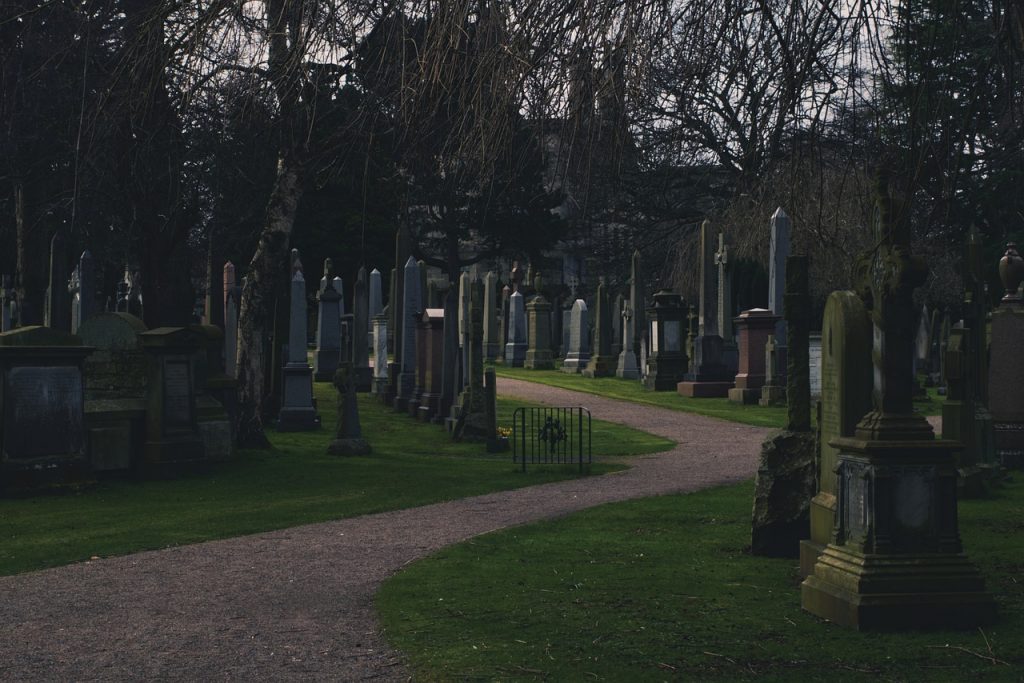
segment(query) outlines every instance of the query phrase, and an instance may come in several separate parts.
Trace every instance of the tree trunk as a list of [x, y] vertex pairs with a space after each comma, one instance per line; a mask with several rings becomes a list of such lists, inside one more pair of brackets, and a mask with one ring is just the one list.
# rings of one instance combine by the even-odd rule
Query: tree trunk
[[297, 208], [302, 194], [302, 168], [298, 158], [293, 152], [280, 157], [275, 183], [268, 203], [266, 219], [242, 292], [238, 326], [237, 358], [238, 396], [238, 446], [243, 447], [265, 447], [269, 445], [263, 430], [262, 407], [265, 394], [264, 376], [269, 358], [265, 358], [265, 340], [272, 327], [275, 294], [287, 286], [289, 274], [289, 244]]

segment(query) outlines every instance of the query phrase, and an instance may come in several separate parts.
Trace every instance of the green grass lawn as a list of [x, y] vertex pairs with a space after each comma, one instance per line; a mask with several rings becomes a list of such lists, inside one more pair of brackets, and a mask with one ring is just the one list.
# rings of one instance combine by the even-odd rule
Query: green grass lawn
[[[334, 430], [336, 394], [331, 385], [317, 384], [315, 388], [324, 425], [320, 431], [303, 433], [270, 433], [273, 451], [243, 451], [235, 461], [213, 466], [209, 473], [167, 481], [105, 481], [80, 493], [0, 500], [0, 574], [13, 574], [87, 559], [201, 541], [426, 504], [579, 476], [573, 467], [532, 467], [524, 474], [514, 466], [508, 454], [486, 455], [482, 444], [453, 443], [442, 427], [420, 423], [387, 409], [370, 396], [360, 396], [362, 427], [375, 452], [371, 457], [339, 458], [324, 454]], [[648, 453], [672, 448], [673, 442], [621, 426], [595, 421], [594, 457]], [[499, 424], [510, 424], [512, 409], [520, 403], [499, 400]], [[622, 465], [595, 463], [589, 472], [601, 473], [617, 469]]]
[[637, 380], [628, 380], [615, 377], [588, 378], [578, 374], [569, 374], [556, 370], [532, 370], [495, 365], [496, 373], [500, 376], [530, 381], [611, 398], [714, 417], [757, 426], [781, 428], [785, 424], [786, 412], [785, 407], [762, 407], [758, 405], [743, 405], [734, 403], [725, 398], [705, 398], [701, 399], [684, 397], [674, 392], [657, 392], [645, 390]]
[[1020, 681], [1024, 666], [1024, 480], [1001, 488], [994, 499], [962, 501], [960, 518], [966, 553], [980, 566], [999, 607], [999, 621], [982, 631], [863, 634], [821, 621], [800, 609], [797, 561], [759, 558], [747, 554], [753, 483], [603, 506], [565, 518], [489, 534], [450, 548], [410, 566], [386, 582], [377, 600], [389, 640], [405, 654], [417, 680], [633, 680]]

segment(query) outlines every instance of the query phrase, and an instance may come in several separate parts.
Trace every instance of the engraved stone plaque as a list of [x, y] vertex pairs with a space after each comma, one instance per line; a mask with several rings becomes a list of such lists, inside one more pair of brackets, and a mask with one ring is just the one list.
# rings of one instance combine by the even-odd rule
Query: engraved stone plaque
[[930, 517], [929, 513], [931, 508], [931, 488], [923, 472], [907, 472], [899, 478], [895, 492], [896, 510], [896, 519], [904, 528], [921, 531], [926, 528]]
[[658, 353], [659, 349], [658, 338], [659, 340], [658, 327], [658, 322], [658, 320], [651, 321], [651, 353]]
[[189, 366], [188, 361], [167, 361], [164, 368], [164, 407], [163, 416], [167, 427], [190, 427], [192, 418], [191, 403], [192, 399]]
[[52, 456], [69, 456], [81, 454], [84, 440], [83, 433], [84, 409], [81, 371], [76, 367], [29, 367], [14, 367], [6, 374], [4, 390], [4, 415], [3, 450], [5, 459], [22, 460]]
[[677, 352], [681, 350], [681, 332], [682, 322], [677, 320], [665, 321], [665, 351], [670, 352]]

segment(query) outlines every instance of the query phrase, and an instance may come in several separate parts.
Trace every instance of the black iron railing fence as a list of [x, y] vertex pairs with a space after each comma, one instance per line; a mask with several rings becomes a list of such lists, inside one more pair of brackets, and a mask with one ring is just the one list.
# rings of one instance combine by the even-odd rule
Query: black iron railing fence
[[524, 472], [528, 464], [578, 464], [580, 471], [592, 461], [592, 445], [591, 416], [589, 410], [582, 407], [522, 407], [514, 410], [512, 432], [512, 449], [514, 462], [520, 463]]

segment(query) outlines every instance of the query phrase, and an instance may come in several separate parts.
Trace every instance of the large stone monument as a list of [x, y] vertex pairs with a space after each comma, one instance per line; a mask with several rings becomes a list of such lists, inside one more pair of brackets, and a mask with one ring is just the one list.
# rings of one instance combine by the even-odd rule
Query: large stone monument
[[584, 299], [576, 299], [572, 307], [569, 328], [568, 352], [561, 367], [562, 371], [571, 374], [580, 373], [587, 365], [590, 359], [590, 353], [588, 332], [588, 311]]
[[764, 309], [750, 309], [741, 313], [735, 320], [739, 332], [738, 371], [734, 381], [735, 387], [728, 389], [728, 397], [730, 401], [743, 404], [750, 404], [760, 401], [762, 389], [766, 382], [765, 349], [769, 336], [773, 335], [777, 318], [771, 311]]
[[512, 367], [523, 367], [525, 362], [528, 347], [526, 314], [523, 293], [517, 290], [510, 295], [509, 304], [508, 341], [505, 346], [504, 363]]
[[717, 319], [719, 323], [719, 331], [723, 341], [723, 354], [722, 361], [731, 375], [739, 371], [739, 348], [734, 338], [731, 287], [731, 261], [724, 233], [719, 232], [718, 237], [718, 248], [714, 255], [714, 262], [716, 267], [718, 279], [717, 298]]
[[1024, 278], [1024, 261], [1017, 251], [1016, 245], [1010, 242], [999, 264], [999, 274], [1005, 293], [996, 309], [992, 312], [990, 358], [988, 378], [988, 406], [992, 416], [996, 454], [1005, 468], [1024, 469], [1024, 370], [1024, 355], [1022, 351], [1024, 336], [1024, 301], [1021, 297], [1020, 286]]
[[530, 369], [553, 369], [554, 365], [551, 349], [550, 336], [551, 305], [542, 295], [538, 294], [527, 305], [529, 324], [528, 345], [523, 366]]
[[282, 369], [282, 380], [281, 407], [278, 415], [277, 426], [278, 431], [305, 431], [317, 429], [321, 423], [313, 402], [312, 387], [313, 371], [307, 360], [307, 329], [306, 290], [301, 261], [298, 257], [297, 251], [293, 249], [292, 264], [293, 271], [290, 286], [290, 304], [287, 360]]
[[466, 389], [462, 397], [459, 415], [452, 434], [456, 440], [487, 442], [495, 437], [489, 430], [489, 422], [484, 383], [483, 350], [483, 285], [479, 279], [475, 279], [469, 285], [470, 305], [467, 319], [468, 339], [468, 380]]
[[81, 483], [93, 478], [88, 459], [84, 406], [83, 362], [93, 349], [82, 345], [78, 338], [65, 332], [37, 326], [28, 326], [0, 334], [0, 473], [0, 491], [20, 491]]
[[718, 316], [718, 275], [715, 266], [716, 240], [709, 221], [703, 221], [700, 232], [700, 273], [699, 334], [693, 345], [694, 357], [684, 380], [678, 384], [677, 390], [683, 396], [699, 398], [712, 397], [727, 397], [729, 389], [733, 387], [733, 377], [725, 363], [724, 341], [720, 335]]
[[634, 316], [629, 301], [624, 301], [621, 313], [622, 322], [621, 327], [622, 332], [621, 347], [616, 369], [616, 376], [625, 379], [638, 379], [640, 374], [633, 346], [634, 334], [632, 326]]
[[662, 290], [654, 294], [653, 304], [647, 311], [648, 330], [647, 339], [650, 350], [647, 357], [644, 385], [647, 389], [655, 391], [670, 391], [677, 388], [680, 381], [685, 375], [688, 363], [684, 347], [684, 320], [686, 305], [681, 296], [667, 290]]
[[441, 414], [441, 394], [444, 377], [443, 371], [444, 345], [444, 308], [427, 308], [421, 318], [421, 338], [423, 342], [423, 349], [421, 357], [422, 392], [418, 400], [416, 419], [424, 421], [431, 421]]
[[875, 224], [875, 247], [858, 262], [862, 296], [870, 313], [873, 330], [873, 376], [872, 409], [858, 423], [853, 437], [836, 437], [830, 443], [840, 450], [836, 470], [837, 511], [830, 541], [802, 585], [802, 607], [819, 616], [861, 630], [896, 629], [921, 627], [974, 628], [994, 618], [994, 605], [975, 566], [964, 555], [958, 531], [955, 442], [936, 440], [927, 419], [913, 411], [912, 396], [915, 311], [911, 293], [928, 276], [924, 260], [910, 255], [910, 227], [906, 207], [892, 202], [886, 175], [881, 174]]
[[612, 354], [612, 327], [611, 320], [612, 314], [607, 285], [602, 278], [598, 285], [595, 300], [594, 333], [594, 345], [593, 354], [583, 373], [586, 377], [601, 377], [613, 375], [617, 358]]

